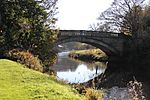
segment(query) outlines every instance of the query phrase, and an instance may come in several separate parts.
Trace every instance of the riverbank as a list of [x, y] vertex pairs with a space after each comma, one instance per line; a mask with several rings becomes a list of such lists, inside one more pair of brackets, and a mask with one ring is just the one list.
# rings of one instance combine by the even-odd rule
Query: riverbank
[[[140, 99], [144, 97], [148, 98], [149, 90], [149, 85], [147, 85], [149, 80], [149, 76], [146, 75], [149, 75], [145, 69], [148, 69], [146, 65], [141, 64], [142, 62], [138, 62], [138, 61], [142, 61], [143, 60], [132, 59], [131, 61], [130, 57], [131, 59], [130, 55], [128, 58], [118, 58], [109, 60], [109, 61], [107, 64], [107, 68], [104, 73], [87, 82], [83, 83], [82, 85], [86, 87], [96, 87], [97, 89], [106, 88], [104, 89], [109, 89], [115, 86], [117, 86], [121, 88], [127, 88], [129, 91], [131, 87], [133, 91], [128, 93], [127, 97], [128, 96], [131, 98], [136, 98], [135, 97], [138, 99], [143, 100], [145, 99]], [[80, 60], [89, 59], [95, 55], [101, 54], [99, 53], [89, 52], [92, 50], [83, 50], [79, 51], [74, 51], [70, 53], [69, 57]], [[131, 97], [128, 95], [133, 95]], [[92, 60], [94, 60], [93, 57]], [[145, 60], [144, 63], [146, 63]], [[134, 89], [135, 87], [135, 90]], [[134, 93], [135, 92], [135, 95]]]
[[99, 49], [90, 49], [88, 50], [79, 50], [70, 52], [68, 56], [71, 58], [76, 59], [83, 61], [92, 62], [92, 61], [96, 61], [107, 62], [108, 58], [108, 57], [104, 52]]
[[8, 100], [82, 100], [82, 96], [79, 95], [76, 90], [67, 85], [62, 82], [57, 81], [54, 77], [51, 77], [47, 75], [30, 69], [26, 68], [22, 65], [12, 61], [4, 59], [1, 59], [0, 62], [0, 84], [1, 82], [0, 89], [0, 99], [3, 100], [7, 99]]

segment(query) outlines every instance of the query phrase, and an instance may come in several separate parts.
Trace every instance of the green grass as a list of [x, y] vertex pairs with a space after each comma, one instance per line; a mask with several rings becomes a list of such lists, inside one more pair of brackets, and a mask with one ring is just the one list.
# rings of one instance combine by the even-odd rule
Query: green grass
[[98, 60], [104, 62], [102, 61], [107, 61], [108, 59], [108, 57], [102, 50], [98, 49], [88, 49], [86, 50], [76, 50], [69, 53], [69, 57], [71, 58], [75, 58], [76, 60], [76, 58], [80, 60], [82, 59], [83, 61], [83, 59], [87, 60], [87, 58], [92, 60], [93, 58], [93, 61], [96, 60], [94, 61]]
[[0, 100], [82, 100], [81, 96], [79, 96], [75, 90], [70, 87], [70, 86], [57, 81], [57, 80], [52, 77], [49, 77], [48, 75], [40, 73], [41, 72], [34, 71], [30, 69], [24, 68], [23, 65], [17, 63], [9, 60], [3, 59], [1, 59], [0, 62]]
[[106, 57], [106, 55], [102, 50], [98, 49], [90, 49], [86, 50], [76, 50], [69, 53], [72, 54], [82, 54], [80, 55], [84, 54], [82, 55], [86, 54], [85, 55], [91, 54], [96, 57]]

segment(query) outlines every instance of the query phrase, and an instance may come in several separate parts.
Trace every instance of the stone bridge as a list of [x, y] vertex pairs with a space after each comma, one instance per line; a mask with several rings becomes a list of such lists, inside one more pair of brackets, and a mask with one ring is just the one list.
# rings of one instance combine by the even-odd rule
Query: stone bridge
[[63, 44], [61, 43], [74, 42], [80, 42], [84, 43], [89, 44], [96, 47], [101, 49], [103, 51], [109, 56], [119, 56], [123, 55], [124, 51], [124, 44], [126, 40], [126, 35], [119, 33], [106, 32], [98, 31], [81, 30], [60, 30], [58, 34], [58, 39], [56, 43], [56, 45]]

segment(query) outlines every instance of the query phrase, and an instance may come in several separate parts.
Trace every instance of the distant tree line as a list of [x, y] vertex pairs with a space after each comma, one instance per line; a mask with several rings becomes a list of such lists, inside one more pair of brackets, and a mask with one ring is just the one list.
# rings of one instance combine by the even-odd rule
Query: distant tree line
[[4, 56], [5, 52], [8, 52], [9, 50], [16, 49], [25, 50], [30, 52], [35, 55], [36, 55], [48, 66], [51, 60], [55, 58], [55, 54], [52, 50], [52, 48], [53, 44], [56, 39], [57, 35], [56, 30], [55, 32], [51, 29], [55, 28], [55, 23], [57, 19], [56, 20], [55, 15], [57, 12], [57, 8], [56, 6], [57, 0], [1, 0], [0, 3], [0, 53], [1, 57]]

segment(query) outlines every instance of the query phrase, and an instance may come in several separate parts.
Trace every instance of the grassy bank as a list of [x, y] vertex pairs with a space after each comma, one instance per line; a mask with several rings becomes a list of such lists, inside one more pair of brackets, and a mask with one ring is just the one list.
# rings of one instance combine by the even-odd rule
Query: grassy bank
[[79, 50], [73, 51], [69, 53], [69, 57], [81, 60], [89, 60], [102, 61], [107, 61], [108, 59], [107, 55], [102, 51], [99, 49], [90, 49], [88, 50]]
[[9, 60], [1, 59], [0, 62], [0, 100], [82, 100], [82, 98], [78, 95], [76, 91], [74, 90], [69, 86], [64, 84], [57, 81], [53, 78], [39, 72], [24, 68], [23, 69], [23, 65], [17, 63]]
[[102, 50], [98, 49], [89, 49], [87, 50], [80, 50], [72, 51], [71, 53], [85, 54], [92, 54], [96, 56], [106, 56], [106, 55]]

